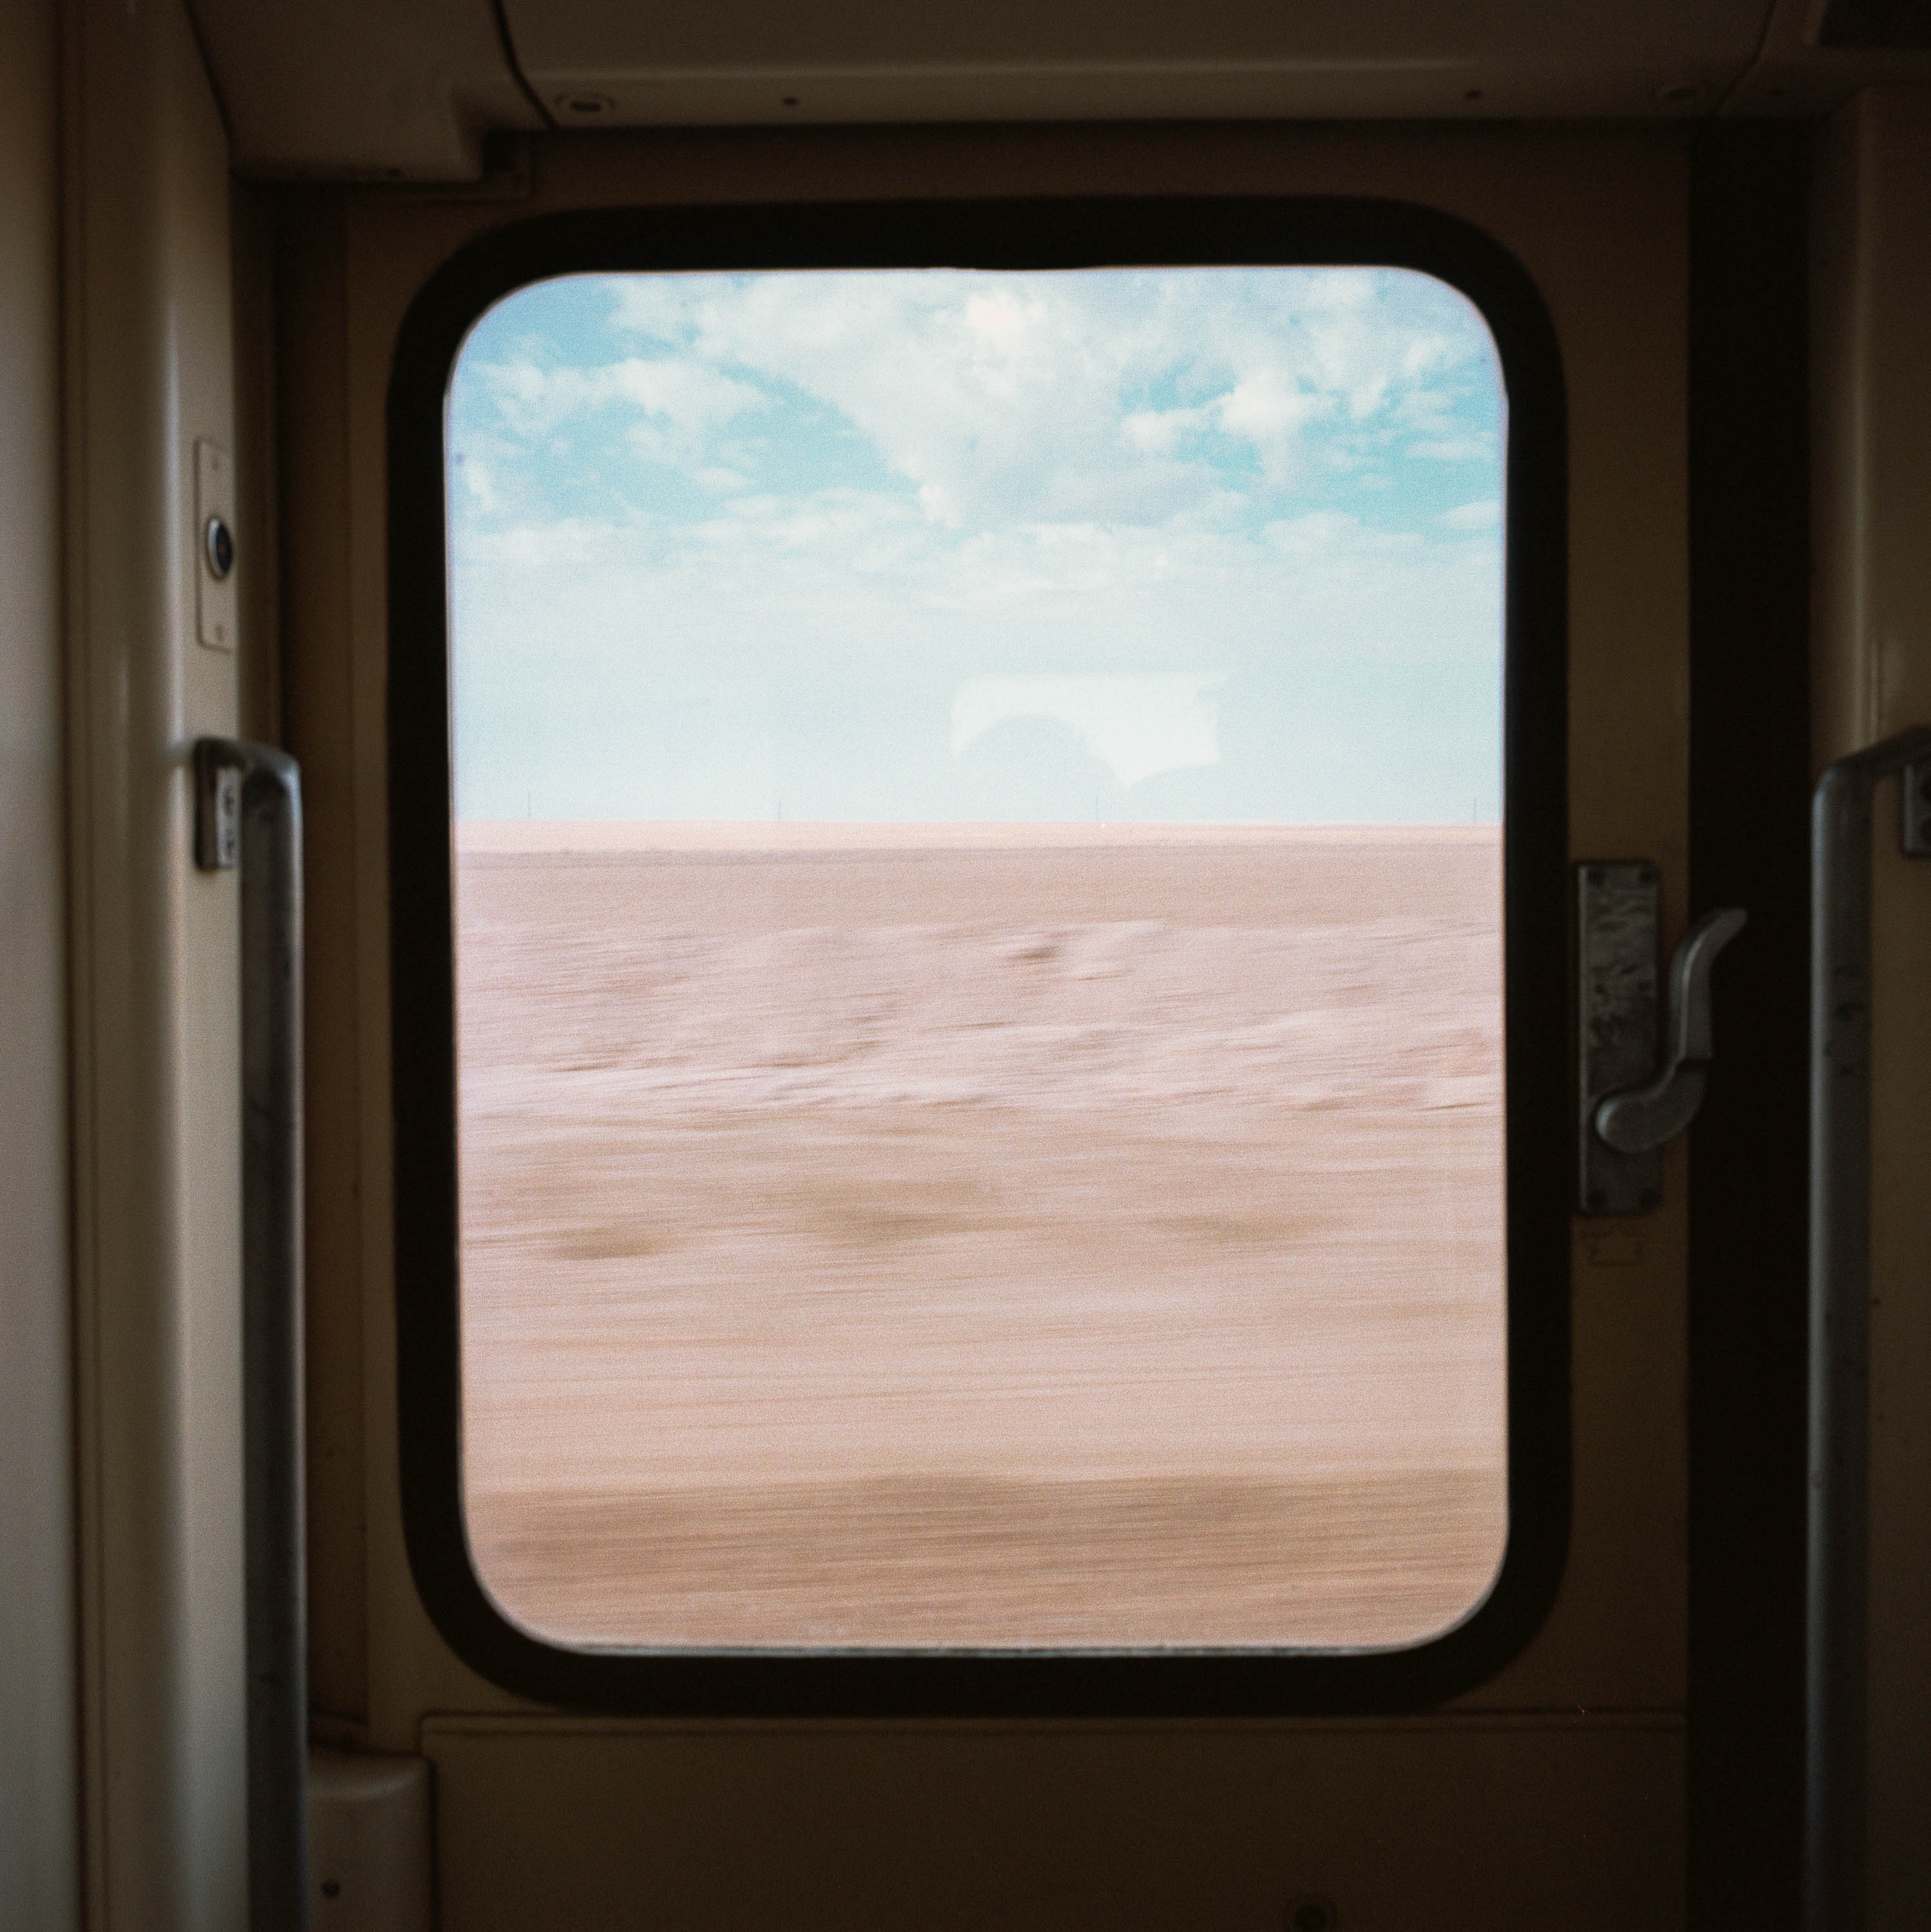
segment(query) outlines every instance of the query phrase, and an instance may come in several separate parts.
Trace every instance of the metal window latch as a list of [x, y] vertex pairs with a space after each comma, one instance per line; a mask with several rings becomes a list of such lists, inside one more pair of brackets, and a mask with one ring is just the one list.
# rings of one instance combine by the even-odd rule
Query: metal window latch
[[242, 784], [247, 766], [233, 741], [208, 738], [198, 740], [193, 750], [196, 790], [195, 856], [197, 866], [204, 871], [231, 870], [239, 866], [241, 854]]
[[279, 749], [237, 740], [203, 737], [194, 744], [196, 863], [205, 871], [238, 872], [241, 1261], [241, 1372], [245, 1553], [242, 1602], [247, 1659], [246, 1751], [250, 1924], [295, 1928], [307, 1924], [307, 1691], [304, 1468], [302, 846], [300, 772], [295, 760]]
[[1659, 964], [1660, 874], [1648, 862], [1588, 862], [1577, 867], [1579, 1209], [1591, 1216], [1648, 1213], [1661, 1204], [1661, 1145], [1688, 1126], [1702, 1104], [1713, 1053], [1711, 971], [1717, 956], [1744, 926], [1747, 914], [1736, 908], [1714, 911], [1696, 922], [1679, 944], [1668, 971], [1666, 1023]]

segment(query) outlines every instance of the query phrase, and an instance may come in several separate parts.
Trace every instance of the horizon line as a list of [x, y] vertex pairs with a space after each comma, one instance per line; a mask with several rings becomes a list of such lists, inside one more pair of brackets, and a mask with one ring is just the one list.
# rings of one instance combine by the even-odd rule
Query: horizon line
[[1493, 840], [1502, 830], [1499, 820], [1429, 824], [1040, 820], [864, 820], [591, 819], [558, 820], [467, 818], [454, 820], [454, 844], [458, 853], [481, 855], [576, 852], [846, 850], [1204, 844], [1258, 844], [1274, 842], [1366, 844], [1382, 842], [1468, 843]]

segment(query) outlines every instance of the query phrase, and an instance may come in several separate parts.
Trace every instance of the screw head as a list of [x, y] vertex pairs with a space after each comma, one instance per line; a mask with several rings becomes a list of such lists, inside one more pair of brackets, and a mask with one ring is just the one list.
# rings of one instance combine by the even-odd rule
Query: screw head
[[232, 536], [223, 518], [216, 515], [209, 517], [204, 532], [204, 550], [206, 566], [216, 581], [225, 580], [232, 570], [235, 552]]

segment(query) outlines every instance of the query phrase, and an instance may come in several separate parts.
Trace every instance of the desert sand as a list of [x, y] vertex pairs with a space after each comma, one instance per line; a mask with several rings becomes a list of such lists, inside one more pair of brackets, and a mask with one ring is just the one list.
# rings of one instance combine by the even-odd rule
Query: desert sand
[[1422, 1640], [1474, 1607], [1506, 1540], [1499, 838], [1495, 829], [465, 825], [458, 840], [463, 1434], [468, 1528], [480, 1576], [512, 1618], [557, 1641], [632, 1646], [1369, 1647]]

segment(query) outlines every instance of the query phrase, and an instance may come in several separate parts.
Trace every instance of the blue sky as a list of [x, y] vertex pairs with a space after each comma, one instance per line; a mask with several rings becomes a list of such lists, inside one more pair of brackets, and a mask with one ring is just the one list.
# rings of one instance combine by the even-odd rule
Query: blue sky
[[907, 271], [567, 278], [519, 291], [481, 318], [460, 357], [449, 398], [451, 578], [457, 815], [484, 819], [1087, 820], [1314, 823], [1465, 822], [1499, 816], [1503, 394], [1492, 340], [1466, 300], [1426, 275], [1386, 269], [1241, 269], [1004, 272]]

